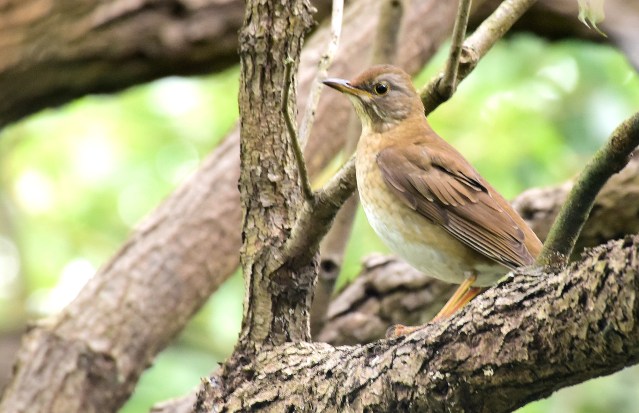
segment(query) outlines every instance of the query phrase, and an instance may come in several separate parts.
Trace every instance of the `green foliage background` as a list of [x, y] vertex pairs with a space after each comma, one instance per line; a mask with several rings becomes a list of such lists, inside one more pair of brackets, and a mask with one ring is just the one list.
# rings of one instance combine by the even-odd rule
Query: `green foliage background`
[[[234, 125], [237, 118], [238, 68], [201, 78], [168, 78], [112, 96], [89, 96], [61, 108], [48, 110], [3, 130], [0, 135], [0, 333], [23, 327], [27, 320], [58, 312], [107, 258], [115, 253], [135, 224], [180, 183]], [[433, 127], [453, 144], [508, 198], [527, 188], [562, 182], [576, 174], [616, 125], [639, 108], [639, 77], [620, 54], [609, 47], [570, 42], [551, 43], [529, 36], [518, 36], [497, 45], [463, 84], [454, 98], [429, 116]], [[162, 353], [144, 375], [132, 400], [122, 409], [122, 413], [145, 412], [155, 402], [186, 393], [231, 352], [241, 321], [243, 285], [238, 273], [217, 292], [176, 341]], [[629, 368], [622, 373], [559, 392], [551, 398], [525, 407], [521, 412], [633, 412], [639, 404], [639, 372]], [[339, 283], [341, 287], [356, 275], [362, 256], [373, 251], [386, 251], [359, 213]], [[441, 66], [445, 55], [440, 52], [415, 80], [417, 86], [424, 84]]]

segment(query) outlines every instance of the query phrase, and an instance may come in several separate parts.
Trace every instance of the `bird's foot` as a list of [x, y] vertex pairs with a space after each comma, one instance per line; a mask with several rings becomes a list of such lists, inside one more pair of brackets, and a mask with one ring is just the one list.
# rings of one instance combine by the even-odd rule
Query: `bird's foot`
[[399, 324], [396, 324], [389, 327], [386, 331], [385, 337], [388, 339], [396, 338], [410, 334], [424, 326], [407, 326]]

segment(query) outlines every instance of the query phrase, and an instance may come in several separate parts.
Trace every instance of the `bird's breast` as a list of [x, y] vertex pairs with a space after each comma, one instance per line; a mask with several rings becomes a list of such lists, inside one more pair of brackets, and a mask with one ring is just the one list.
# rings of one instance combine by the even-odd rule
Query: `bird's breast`
[[391, 250], [417, 269], [429, 275], [447, 282], [460, 283], [472, 272], [478, 275], [476, 286], [489, 286], [508, 272], [506, 268], [482, 256], [456, 239], [440, 226], [434, 224], [414, 210], [405, 205], [386, 185], [376, 161], [378, 151], [371, 145], [360, 145], [357, 152], [356, 167], [357, 184], [361, 202], [370, 225], [382, 240]]

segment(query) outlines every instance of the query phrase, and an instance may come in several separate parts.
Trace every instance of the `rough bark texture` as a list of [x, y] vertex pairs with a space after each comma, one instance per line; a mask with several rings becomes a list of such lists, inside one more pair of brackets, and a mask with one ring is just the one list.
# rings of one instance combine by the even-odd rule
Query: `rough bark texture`
[[[579, 263], [558, 274], [546, 274], [530, 271], [509, 278], [479, 297], [448, 321], [428, 326], [409, 336], [391, 340], [382, 340], [360, 347], [335, 347], [320, 343], [296, 343], [263, 350], [256, 359], [243, 366], [243, 370], [252, 379], [234, 383], [234, 390], [212, 410], [203, 408], [196, 412], [224, 411], [229, 412], [303, 412], [326, 411], [381, 412], [509, 412], [535, 399], [547, 396], [559, 388], [618, 370], [639, 360], [639, 303], [636, 292], [639, 287], [639, 237], [632, 236], [594, 249]], [[222, 384], [214, 379], [205, 383], [199, 400], [204, 404], [211, 402]]]
[[[320, 333], [316, 335], [317, 340], [335, 345], [368, 343], [383, 337], [387, 328], [391, 325], [399, 323], [411, 325], [418, 325], [429, 321], [443, 305], [458, 286], [442, 282], [416, 270], [408, 264], [395, 257], [376, 255], [364, 260], [363, 269], [354, 282], [347, 287], [331, 302]], [[610, 240], [622, 238], [628, 234], [639, 233], [639, 159], [635, 156], [624, 170], [612, 177], [602, 190], [597, 198], [591, 214], [578, 240], [573, 259], [578, 257], [585, 248], [597, 246]], [[513, 201], [513, 205], [541, 239], [545, 238], [571, 187], [571, 182], [562, 185], [525, 191]]]
[[[0, 7], [0, 74], [0, 88], [3, 92], [3, 98], [0, 102], [0, 127], [43, 108], [61, 104], [89, 93], [112, 92], [164, 76], [175, 75], [201, 74], [223, 69], [237, 63], [237, 32], [241, 24], [245, 2], [236, 0], [139, 0], [96, 1], [6, 0]], [[329, 0], [315, 0], [316, 4], [324, 16], [330, 5]]]
[[287, 64], [291, 65], [292, 73], [296, 73], [302, 46], [303, 36], [312, 23], [310, 4], [305, 0], [292, 0], [277, 2], [255, 0], [247, 3], [244, 25], [240, 33], [240, 54], [241, 70], [239, 99], [241, 124], [240, 157], [241, 161], [240, 190], [243, 216], [241, 260], [245, 282], [244, 316], [239, 346], [247, 351], [249, 346], [276, 345], [291, 341], [305, 341], [309, 339], [309, 313], [316, 273], [316, 263], [313, 258], [292, 269], [286, 264], [273, 269], [273, 259], [279, 254], [290, 235], [303, 202], [299, 182], [300, 178], [292, 142], [297, 137], [289, 135], [286, 122], [285, 106], [296, 108], [295, 88], [286, 86], [295, 83], [295, 78], [288, 78]]

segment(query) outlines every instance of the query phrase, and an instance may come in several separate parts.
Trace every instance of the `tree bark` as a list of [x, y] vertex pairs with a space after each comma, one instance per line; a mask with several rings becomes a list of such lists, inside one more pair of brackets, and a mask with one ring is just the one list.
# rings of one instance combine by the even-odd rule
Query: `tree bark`
[[295, 89], [295, 77], [288, 77], [297, 71], [304, 33], [309, 29], [312, 21], [310, 5], [307, 0], [291, 0], [280, 2], [248, 1], [243, 28], [240, 32], [240, 57], [241, 67], [239, 104], [240, 108], [240, 158], [241, 162], [240, 187], [243, 221], [241, 260], [245, 284], [245, 294], [243, 324], [238, 347], [249, 353], [263, 345], [275, 345], [291, 341], [305, 341], [309, 339], [309, 312], [316, 272], [316, 262], [313, 258], [295, 267], [284, 265], [273, 267], [274, 258], [280, 254], [293, 229], [298, 212], [302, 206], [303, 199], [300, 190], [300, 172], [295, 161], [294, 140], [287, 128], [287, 116], [294, 116], [285, 108], [296, 108]]
[[199, 2], [177, 1], [124, 0], [109, 2], [26, 0], [10, 0], [3, 5], [0, 21], [0, 54], [4, 57], [0, 63], [0, 88], [3, 92], [3, 98], [0, 102], [0, 127], [44, 108], [61, 104], [89, 93], [112, 92], [167, 75], [203, 73], [228, 67], [236, 62], [237, 30], [240, 24], [243, 8], [242, 3], [219, 0], [207, 0]]
[[[230, 386], [213, 379], [204, 383], [196, 412], [300, 412], [323, 411], [386, 412], [509, 412], [533, 400], [547, 396], [557, 389], [618, 370], [639, 360], [639, 305], [636, 292], [639, 287], [639, 236], [630, 236], [590, 251], [582, 261], [557, 274], [546, 274], [534, 270], [524, 271], [508, 278], [473, 301], [449, 320], [429, 325], [406, 337], [377, 341], [366, 346], [336, 347], [321, 343], [292, 343], [263, 350], [256, 359], [249, 361], [242, 367], [248, 379]], [[226, 390], [226, 399], [215, 398], [221, 387]]]

